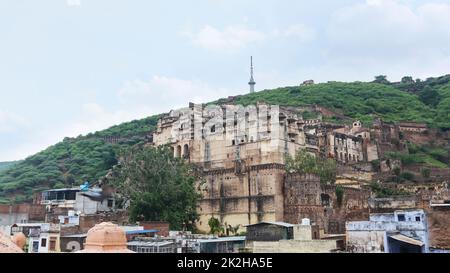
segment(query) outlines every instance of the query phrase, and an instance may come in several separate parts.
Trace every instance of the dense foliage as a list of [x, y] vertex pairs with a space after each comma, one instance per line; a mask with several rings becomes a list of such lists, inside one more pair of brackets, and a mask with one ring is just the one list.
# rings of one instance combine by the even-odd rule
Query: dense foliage
[[374, 192], [376, 197], [379, 198], [383, 198], [395, 196], [404, 196], [409, 195], [409, 193], [405, 191], [396, 189], [394, 189], [384, 186], [381, 184], [375, 183], [371, 183], [370, 186], [371, 190]]
[[[404, 77], [401, 82], [391, 84], [385, 76], [377, 76], [374, 82], [369, 83], [357, 82], [352, 83], [334, 82], [304, 86], [287, 87], [263, 91], [235, 97], [234, 102], [240, 104], [248, 105], [259, 101], [273, 104], [294, 106], [311, 105], [317, 104], [326, 107], [350, 117], [360, 119], [368, 126], [375, 117], [381, 117], [386, 121], [410, 121], [427, 122], [430, 126], [443, 129], [450, 129], [450, 75], [434, 78], [430, 78], [424, 81], [415, 80], [411, 77]], [[132, 146], [144, 142], [148, 134], [155, 128], [159, 115], [117, 125], [105, 130], [74, 138], [68, 138], [61, 142], [6, 169], [0, 163], [0, 203], [15, 201], [19, 202], [30, 200], [34, 191], [76, 185], [86, 180], [95, 181], [107, 172], [119, 159], [119, 155]], [[443, 151], [420, 151], [409, 158], [402, 158], [402, 160], [424, 162], [431, 166], [438, 167], [448, 166], [448, 161], [442, 161]], [[338, 118], [332, 117], [326, 120], [338, 123], [344, 122]], [[108, 137], [118, 138], [118, 142], [109, 143]], [[305, 113], [306, 118], [313, 118], [315, 113]], [[229, 99], [222, 99], [213, 103], [226, 103]]]
[[301, 174], [314, 174], [319, 176], [321, 183], [326, 184], [331, 184], [335, 183], [336, 179], [337, 171], [337, 166], [335, 160], [329, 159], [324, 159], [313, 155], [309, 153], [304, 150], [299, 150], [294, 158], [289, 155], [286, 158], [286, 171], [290, 173], [295, 172]]
[[[386, 121], [404, 121], [427, 122], [430, 126], [445, 129], [450, 129], [450, 76], [446, 76], [439, 81], [430, 79], [420, 83], [420, 87], [416, 87], [417, 93], [408, 92], [408, 83], [392, 84], [386, 81], [380, 80], [372, 83], [356, 82], [351, 83], [333, 82], [304, 86], [287, 87], [263, 91], [236, 97], [234, 103], [246, 105], [253, 104], [259, 101], [274, 104], [294, 106], [315, 105], [320, 105], [336, 111], [353, 118], [362, 120], [366, 125], [370, 125], [375, 117], [381, 117]], [[226, 99], [217, 101], [218, 103], [225, 102]]]
[[11, 167], [18, 162], [0, 162], [0, 171], [5, 170]]
[[436, 168], [446, 168], [450, 166], [450, 146], [434, 146], [430, 144], [428, 145], [417, 145], [413, 143], [408, 143], [408, 152], [392, 152], [386, 153], [386, 157], [392, 159], [397, 159], [401, 161], [403, 165], [424, 164]]
[[194, 223], [198, 217], [196, 209], [199, 196], [195, 187], [195, 171], [183, 159], [179, 158], [173, 157], [173, 152], [167, 147], [161, 146], [157, 148], [151, 147], [144, 147], [140, 149], [135, 149], [121, 162], [120, 167], [112, 183], [126, 202], [130, 201], [130, 207], [129, 209], [131, 221], [166, 221], [170, 223], [171, 229], [177, 230], [186, 229], [192, 229]]
[[[95, 182], [106, 174], [110, 168], [117, 163], [119, 155], [125, 150], [133, 145], [144, 142], [147, 134], [151, 132], [156, 124], [157, 120], [156, 116], [148, 118], [130, 122], [115, 126], [103, 131], [75, 138], [66, 138], [61, 142], [46, 149], [15, 164], [9, 168], [0, 172], [0, 203], [19, 202], [27, 201], [31, 200], [33, 192], [48, 189], [69, 187], [78, 185], [85, 181]], [[112, 136], [118, 138], [118, 143], [108, 143], [105, 138]]]

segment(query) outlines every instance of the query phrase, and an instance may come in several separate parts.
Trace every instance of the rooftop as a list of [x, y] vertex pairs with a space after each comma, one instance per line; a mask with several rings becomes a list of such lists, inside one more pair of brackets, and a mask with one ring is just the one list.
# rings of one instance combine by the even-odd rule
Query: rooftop
[[60, 189], [54, 189], [42, 191], [45, 192], [53, 192], [68, 191], [80, 191], [80, 189], [78, 188], [64, 188]]
[[222, 242], [239, 241], [245, 241], [246, 239], [246, 237], [244, 236], [237, 236], [235, 237], [223, 237], [208, 239], [199, 239], [198, 241], [201, 243], [207, 243]]
[[255, 223], [257, 224], [246, 225], [245, 227], [247, 227], [259, 225], [266, 224], [270, 225], [274, 225], [286, 227], [292, 227], [296, 226], [296, 225], [284, 222], [268, 222], [264, 221], [266, 222]]
[[149, 230], [132, 230], [126, 231], [127, 236], [128, 235], [133, 234], [139, 234], [154, 233], [159, 232], [159, 230], [153, 229]]

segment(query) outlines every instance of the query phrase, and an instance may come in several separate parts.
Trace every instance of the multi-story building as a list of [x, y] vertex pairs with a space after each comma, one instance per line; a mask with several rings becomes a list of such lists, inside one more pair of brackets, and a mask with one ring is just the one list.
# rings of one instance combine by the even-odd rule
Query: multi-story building
[[347, 163], [370, 162], [378, 159], [377, 145], [372, 141], [371, 141], [369, 129], [362, 127], [362, 123], [359, 121], [354, 121], [351, 128], [345, 127], [334, 130], [329, 133], [329, 150], [331, 154], [338, 162]]
[[421, 209], [413, 209], [411, 210], [398, 210], [391, 213], [375, 213], [370, 215], [369, 221], [363, 221], [347, 222], [346, 231], [347, 229], [347, 247], [350, 252], [375, 253], [379, 252], [392, 253], [429, 253], [429, 242], [427, 218], [425, 212]]
[[262, 104], [245, 108], [237, 106], [212, 106], [204, 109], [200, 106], [191, 104], [189, 108], [171, 112], [160, 120], [153, 138], [155, 145], [170, 145], [176, 157], [182, 157], [202, 168], [203, 179], [198, 184], [201, 189], [202, 197], [199, 208], [200, 219], [197, 227], [202, 230], [209, 230], [208, 221], [213, 216], [232, 226], [258, 223], [262, 221], [282, 221], [284, 216], [283, 208], [284, 200], [283, 193], [284, 169], [285, 155], [294, 155], [296, 151], [306, 147], [305, 136], [303, 129], [304, 122], [294, 112], [274, 106]]

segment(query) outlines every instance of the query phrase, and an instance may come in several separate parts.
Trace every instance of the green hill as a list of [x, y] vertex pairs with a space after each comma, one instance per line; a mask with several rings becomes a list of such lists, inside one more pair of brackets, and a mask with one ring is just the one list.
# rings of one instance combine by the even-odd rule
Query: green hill
[[5, 170], [9, 168], [18, 162], [13, 161], [15, 162], [0, 162], [0, 171]]
[[[235, 97], [233, 103], [248, 105], [258, 101], [288, 106], [319, 105], [335, 110], [351, 118], [360, 119], [368, 125], [376, 117], [381, 117], [387, 121], [408, 121], [427, 122], [430, 126], [446, 130], [450, 129], [450, 75], [437, 78], [431, 78], [424, 81], [416, 81], [406, 80], [399, 83], [391, 83], [384, 80], [370, 83], [358, 82], [351, 83], [333, 82], [304, 86], [298, 86], [278, 88]], [[34, 191], [52, 188], [59, 188], [74, 185], [78, 185], [84, 181], [95, 181], [106, 174], [111, 167], [117, 163], [118, 157], [122, 150], [137, 144], [145, 142], [146, 138], [155, 127], [159, 116], [154, 116], [121, 124], [102, 131], [75, 138], [67, 138], [41, 152], [27, 158], [6, 169], [0, 171], [0, 203], [21, 202], [30, 200]], [[220, 99], [214, 103], [225, 103], [228, 99]]]

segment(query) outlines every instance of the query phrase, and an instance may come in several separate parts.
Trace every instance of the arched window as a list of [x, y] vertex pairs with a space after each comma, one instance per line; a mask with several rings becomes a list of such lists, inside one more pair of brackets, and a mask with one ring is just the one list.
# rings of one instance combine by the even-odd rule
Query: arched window
[[322, 206], [329, 206], [330, 204], [330, 196], [327, 194], [321, 194], [321, 200]]
[[180, 159], [181, 155], [181, 147], [182, 146], [178, 145], [176, 151], [176, 157], [179, 157]]
[[189, 148], [188, 144], [185, 144], [183, 148], [183, 157], [185, 158], [189, 158]]

